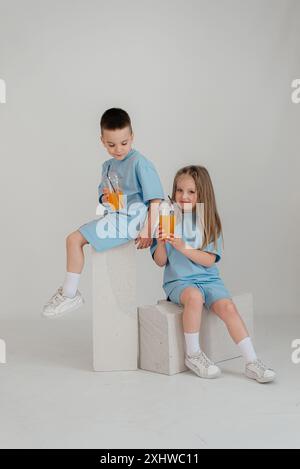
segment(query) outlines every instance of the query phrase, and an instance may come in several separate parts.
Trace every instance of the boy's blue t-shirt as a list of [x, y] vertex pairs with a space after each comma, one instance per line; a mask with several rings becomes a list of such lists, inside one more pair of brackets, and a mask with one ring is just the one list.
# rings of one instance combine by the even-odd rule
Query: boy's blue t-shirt
[[[206, 267], [195, 263], [177, 250], [170, 244], [166, 242], [167, 262], [164, 271], [163, 287], [167, 296], [168, 297], [178, 281], [182, 282], [203, 283], [220, 278], [218, 266], [214, 265], [221, 259], [222, 251], [222, 238], [220, 235], [217, 241], [217, 248], [216, 250], [213, 242], [209, 244], [202, 250], [216, 255], [216, 262], [210, 267]], [[175, 237], [181, 237], [187, 244], [195, 249], [200, 249], [202, 244], [202, 231], [200, 226], [196, 224], [191, 215], [184, 216], [184, 221], [176, 221], [175, 232]], [[152, 257], [157, 247], [157, 239], [155, 238], [150, 249]]]
[[[164, 199], [164, 193], [159, 176], [152, 162], [145, 157], [135, 149], [131, 149], [129, 153], [121, 160], [119, 160], [112, 158], [104, 162], [102, 168], [102, 178], [107, 176], [108, 171], [111, 175], [114, 171], [118, 175], [120, 182], [120, 186], [123, 192], [127, 197], [127, 206], [126, 211], [130, 213], [130, 206], [134, 203], [141, 203], [144, 205], [149, 206], [149, 201], [153, 199]], [[99, 200], [103, 192], [103, 184], [102, 180], [98, 187]]]

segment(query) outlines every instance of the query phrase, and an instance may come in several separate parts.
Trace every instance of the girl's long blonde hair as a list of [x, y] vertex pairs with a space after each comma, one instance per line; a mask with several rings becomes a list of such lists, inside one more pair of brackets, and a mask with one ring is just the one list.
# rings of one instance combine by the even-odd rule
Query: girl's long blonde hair
[[193, 165], [191, 166], [187, 166], [182, 168], [176, 173], [173, 184], [172, 199], [175, 201], [176, 192], [178, 180], [183, 176], [189, 176], [193, 178], [197, 192], [197, 203], [203, 203], [203, 242], [200, 250], [204, 249], [209, 243], [213, 242], [216, 250], [217, 248], [217, 241], [220, 235], [223, 237], [221, 221], [218, 213], [214, 191], [210, 175], [205, 167]]

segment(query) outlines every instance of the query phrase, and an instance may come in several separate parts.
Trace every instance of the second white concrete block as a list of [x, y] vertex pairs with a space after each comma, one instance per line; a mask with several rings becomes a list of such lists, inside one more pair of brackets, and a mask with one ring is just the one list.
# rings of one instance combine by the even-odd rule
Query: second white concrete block
[[[150, 306], [142, 306], [138, 308], [139, 316], [139, 367], [146, 370], [162, 373], [170, 375], [186, 370], [184, 362], [185, 349], [182, 322], [182, 316], [183, 308], [171, 302], [164, 300], [160, 300], [156, 305]], [[200, 339], [201, 346], [204, 351], [215, 363], [235, 358], [240, 356], [239, 349], [229, 336], [227, 329], [223, 322], [213, 313], [204, 308], [203, 311]], [[249, 334], [253, 337], [253, 299], [250, 293], [235, 296], [233, 300], [249, 330]]]

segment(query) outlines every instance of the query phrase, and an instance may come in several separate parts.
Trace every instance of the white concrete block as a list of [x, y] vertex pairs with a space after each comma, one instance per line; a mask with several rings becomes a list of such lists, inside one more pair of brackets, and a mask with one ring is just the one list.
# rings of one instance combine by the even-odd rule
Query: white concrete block
[[[159, 300], [157, 305], [149, 306], [142, 306], [138, 308], [139, 322], [139, 367], [146, 370], [172, 375], [186, 370], [184, 363], [184, 356], [185, 352], [182, 322], [182, 316], [183, 308], [175, 304], [165, 300]], [[215, 363], [235, 358], [240, 356], [239, 350], [229, 335], [225, 324], [213, 313], [205, 308], [203, 308], [202, 322], [201, 326], [200, 337], [201, 347], [205, 352]], [[253, 299], [251, 293], [245, 293], [232, 298], [237, 307], [241, 316], [248, 327], [251, 337], [253, 337]]]
[[92, 247], [93, 292], [93, 359], [95, 371], [137, 370], [138, 336], [136, 293], [136, 248], [133, 240], [123, 245], [104, 252], [98, 253]]

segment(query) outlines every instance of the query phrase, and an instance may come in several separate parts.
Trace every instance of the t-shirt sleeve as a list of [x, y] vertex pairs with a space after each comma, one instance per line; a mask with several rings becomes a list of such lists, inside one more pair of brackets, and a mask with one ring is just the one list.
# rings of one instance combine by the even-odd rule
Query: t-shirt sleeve
[[100, 204], [103, 195], [103, 191], [104, 185], [102, 181], [103, 181], [104, 177], [105, 176], [107, 171], [107, 167], [106, 163], [103, 163], [102, 168], [102, 175], [101, 180], [98, 186], [98, 200]]
[[158, 239], [154, 238], [152, 244], [150, 248], [150, 252], [153, 259], [154, 258], [154, 254], [156, 250], [157, 246], [157, 240]]
[[141, 189], [143, 201], [145, 203], [151, 200], [156, 199], [164, 199], [164, 193], [160, 179], [158, 174], [153, 164], [148, 160], [144, 159], [140, 159], [137, 163], [136, 168], [136, 172], [137, 176]]
[[222, 256], [222, 237], [221, 234], [218, 238], [217, 243], [217, 250], [215, 247], [214, 243], [212, 242], [207, 245], [203, 250], [205, 252], [206, 252], [217, 255], [216, 256], [216, 258], [215, 262], [219, 262]]

